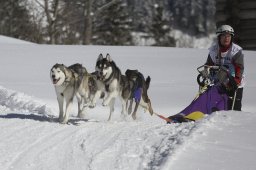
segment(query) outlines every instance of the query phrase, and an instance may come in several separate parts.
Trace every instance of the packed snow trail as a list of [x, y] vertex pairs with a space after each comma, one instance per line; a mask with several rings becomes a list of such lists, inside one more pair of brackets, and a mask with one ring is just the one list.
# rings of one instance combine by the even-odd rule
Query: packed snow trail
[[114, 122], [110, 123], [98, 122], [86, 122], [79, 126], [65, 125], [32, 119], [20, 119], [19, 117], [10, 119], [6, 118], [2, 114], [0, 127], [2, 131], [7, 131], [10, 133], [2, 135], [1, 144], [1, 169], [38, 169], [37, 167], [44, 169], [78, 169], [83, 166], [86, 169], [92, 169], [96, 170], [104, 167], [108, 169], [158, 169], [175, 150], [178, 145], [182, 144], [183, 138], [188, 135], [195, 125], [193, 123], [189, 124], [158, 125], [139, 122]]
[[[176, 149], [191, 132], [196, 125], [195, 123], [177, 124], [170, 125], [136, 121], [131, 122], [127, 121], [115, 122], [93, 122], [87, 121], [79, 122], [79, 126], [59, 124], [56, 120], [45, 116], [51, 114], [51, 109], [27, 95], [0, 87], [1, 96], [0, 101], [2, 106], [1, 111], [6, 113], [0, 115], [0, 127], [2, 132], [0, 145], [1, 150], [0, 155], [0, 167], [5, 170], [14, 169], [24, 169], [28, 170], [41, 169], [88, 169], [95, 170], [104, 168], [109, 170], [120, 169], [124, 170], [137, 169], [159, 169], [172, 154]], [[75, 123], [77, 119], [71, 116], [71, 122]]]

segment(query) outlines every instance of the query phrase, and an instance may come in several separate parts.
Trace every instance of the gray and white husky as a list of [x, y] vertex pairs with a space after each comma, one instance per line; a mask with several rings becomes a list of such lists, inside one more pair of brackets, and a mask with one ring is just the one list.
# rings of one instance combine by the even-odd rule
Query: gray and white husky
[[[109, 106], [110, 108], [110, 113], [108, 119], [109, 121], [111, 118], [111, 116], [114, 111], [114, 108], [115, 100], [118, 96], [120, 98], [122, 105], [122, 110], [121, 112], [124, 117], [127, 112], [126, 105], [126, 104], [129, 99], [131, 94], [130, 85], [130, 84], [126, 76], [122, 75], [120, 70], [115, 63], [111, 58], [109, 54], [108, 53], [104, 58], [102, 54], [100, 54], [97, 60], [95, 68], [98, 79], [103, 85], [103, 88], [102, 88], [96, 93], [100, 94], [103, 89], [105, 91], [105, 97], [104, 97], [102, 105], [105, 106]], [[95, 100], [99, 99], [95, 96]]]
[[[86, 112], [85, 107], [89, 101], [89, 92], [90, 94], [89, 81], [90, 75], [84, 67], [80, 64], [75, 64], [68, 67], [62, 64], [55, 64], [51, 69], [50, 73], [50, 77], [55, 88], [56, 93], [59, 106], [59, 122], [62, 123], [67, 123], [69, 118], [69, 114], [72, 106], [74, 96], [76, 96], [78, 104], [78, 117], [82, 118]], [[65, 102], [65, 106], [64, 108], [64, 104]]]

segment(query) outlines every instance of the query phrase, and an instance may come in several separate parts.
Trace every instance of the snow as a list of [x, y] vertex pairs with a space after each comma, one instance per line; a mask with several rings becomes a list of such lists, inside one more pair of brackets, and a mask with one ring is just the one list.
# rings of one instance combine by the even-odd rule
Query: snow
[[[205, 37], [202, 37], [192, 36], [183, 32], [179, 30], [173, 29], [170, 34], [170, 36], [174, 38], [176, 43], [175, 44], [176, 47], [180, 47], [184, 48], [184, 47], [188, 48], [192, 48], [207, 49], [211, 46], [215, 38], [216, 40], [216, 34], [211, 34]], [[150, 38], [148, 34], [144, 33], [137, 32], [133, 32], [132, 34], [133, 36], [133, 40], [137, 46], [150, 46], [154, 44], [155, 44], [155, 40], [152, 38]]]
[[[247, 169], [251, 170], [255, 169], [255, 160], [254, 160], [256, 149], [254, 145], [256, 141], [255, 136], [255, 125], [254, 121], [256, 117], [256, 114], [244, 112], [243, 113], [233, 111], [235, 112], [222, 112], [216, 113], [212, 118], [203, 121], [195, 133], [193, 135], [197, 137], [191, 140], [182, 150], [182, 153], [176, 154], [180, 156], [173, 157], [177, 160], [173, 161], [173, 165], [168, 167], [174, 166], [176, 170], [183, 170], [182, 164], [184, 164], [184, 160], [189, 162], [189, 166], [193, 167], [190, 169], [221, 169], [225, 170], [234, 169]], [[197, 161], [199, 156], [200, 158], [200, 162]]]
[[88, 46], [38, 45], [11, 40], [1, 36], [0, 91], [0, 170], [71, 170], [85, 169], [90, 170], [170, 170], [217, 170], [239, 170], [243, 169], [254, 170], [256, 166], [255, 158], [256, 156], [255, 115], [255, 88], [256, 84], [254, 64], [256, 60], [254, 51], [244, 51], [245, 55], [246, 77], [247, 83], [244, 90], [243, 107], [243, 112], [231, 111], [223, 111], [217, 112], [200, 121], [180, 124], [166, 124], [163, 120], [140, 109], [137, 114], [138, 118], [135, 122], [129, 115], [124, 119], [120, 117], [121, 106], [119, 102], [116, 103], [115, 111], [111, 121], [106, 121], [108, 117], [108, 108], [103, 107], [100, 100], [96, 108], [88, 110], [86, 118], [82, 120], [77, 118], [75, 102], [69, 125], [57, 124], [58, 108], [55, 92], [49, 77], [50, 68], [56, 63], [70, 65], [78, 62], [84, 65], [91, 73], [94, 69], [96, 59], [100, 53], [109, 53], [123, 72], [127, 69], [139, 69], [145, 76], [150, 75], [152, 80], [149, 90], [149, 94], [155, 112], [167, 116], [177, 113], [187, 106], [196, 95], [198, 88], [196, 81], [197, 72], [196, 68], [205, 62], [208, 50], [202, 49], [172, 48], [156, 47], [127, 47], [105, 46]]
[[3, 44], [33, 44], [33, 43], [22, 40], [17, 39], [9, 37], [3, 36], [4, 35], [0, 35], [0, 42], [1, 46]]
[[184, 47], [191, 48], [208, 49], [212, 44], [212, 43], [216, 38], [216, 34], [209, 34], [208, 36], [204, 37], [200, 37], [192, 36], [183, 32], [179, 30], [175, 30], [174, 28], [171, 33], [172, 37], [174, 38], [176, 43], [176, 47]]

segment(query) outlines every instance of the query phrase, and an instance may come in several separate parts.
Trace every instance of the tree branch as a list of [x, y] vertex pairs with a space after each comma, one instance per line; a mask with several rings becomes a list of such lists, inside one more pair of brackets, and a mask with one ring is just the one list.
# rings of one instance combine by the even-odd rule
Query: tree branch
[[105, 4], [98, 9], [94, 14], [96, 16], [109, 7], [113, 5], [119, 1], [121, 0], [113, 0], [110, 2]]
[[38, 5], [44, 9], [44, 5], [42, 4], [37, 0], [34, 1], [38, 4]]

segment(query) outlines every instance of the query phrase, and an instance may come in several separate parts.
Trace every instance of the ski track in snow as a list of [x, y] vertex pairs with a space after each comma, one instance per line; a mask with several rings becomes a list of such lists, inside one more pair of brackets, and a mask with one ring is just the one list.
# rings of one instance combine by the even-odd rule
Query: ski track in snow
[[[178, 148], [182, 146], [184, 139], [190, 136], [191, 132], [197, 125], [197, 123], [174, 124], [170, 125], [140, 122], [127, 122], [123, 121], [119, 122], [97, 122], [83, 121], [77, 126], [71, 125], [63, 125], [56, 122], [56, 120], [48, 116], [52, 114], [51, 108], [22, 93], [20, 93], [0, 87], [0, 96], [1, 111], [6, 113], [0, 115], [0, 127], [3, 132], [6, 128], [10, 132], [1, 136], [0, 149], [0, 167], [5, 170], [18, 169], [24, 169], [28, 170], [37, 169], [81, 169], [96, 170], [104, 167], [108, 170], [120, 169], [124, 170], [135, 169], [155, 170], [164, 165], [167, 160], [173, 155]], [[49, 157], [54, 157], [53, 161], [49, 161]], [[75, 117], [70, 119], [76, 123]], [[11, 147], [11, 153], [7, 150]], [[69, 148], [64, 150], [61, 148]]]

